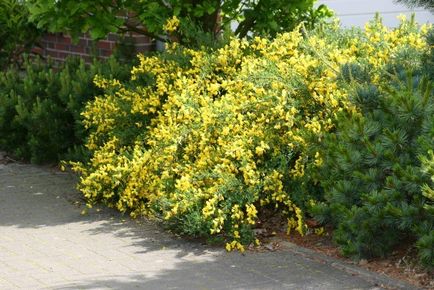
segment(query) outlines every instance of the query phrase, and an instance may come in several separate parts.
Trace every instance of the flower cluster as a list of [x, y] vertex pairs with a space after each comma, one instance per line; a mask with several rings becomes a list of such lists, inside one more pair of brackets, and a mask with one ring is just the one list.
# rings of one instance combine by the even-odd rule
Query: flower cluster
[[[181, 232], [198, 236], [221, 235], [228, 240], [226, 248], [243, 251], [245, 244], [254, 241], [253, 229], [263, 208], [275, 208], [288, 218], [288, 233], [293, 229], [303, 234], [306, 230], [304, 209], [312, 197], [297, 190], [308, 164], [319, 166], [323, 163], [319, 153], [309, 151], [309, 141], [321, 139], [323, 135], [332, 129], [336, 113], [343, 110], [355, 110], [348, 101], [348, 91], [337, 83], [342, 64], [358, 62], [372, 66], [373, 78], [380, 69], [384, 59], [396, 57], [405, 49], [424, 50], [422, 35], [412, 24], [405, 22], [396, 30], [388, 30], [377, 21], [367, 26], [365, 31], [345, 31], [333, 26], [303, 35], [300, 29], [280, 35], [275, 39], [256, 38], [251, 41], [233, 39], [228, 45], [215, 51], [186, 49], [173, 44], [164, 55], [149, 57], [139, 56], [140, 64], [132, 70], [133, 79], [145, 81], [132, 89], [117, 82], [96, 78], [94, 82], [107, 91], [106, 95], [88, 104], [83, 116], [85, 124], [92, 132], [87, 145], [94, 155], [87, 164], [75, 163], [74, 168], [81, 173], [80, 189], [91, 202], [101, 200], [122, 211], [130, 211], [133, 216], [143, 214], [163, 219], [176, 226]], [[176, 26], [174, 20], [167, 25], [166, 31]]]
[[178, 29], [180, 22], [180, 20], [175, 16], [171, 17], [173, 18], [168, 19], [163, 28], [166, 31], [170, 33], [176, 31]]

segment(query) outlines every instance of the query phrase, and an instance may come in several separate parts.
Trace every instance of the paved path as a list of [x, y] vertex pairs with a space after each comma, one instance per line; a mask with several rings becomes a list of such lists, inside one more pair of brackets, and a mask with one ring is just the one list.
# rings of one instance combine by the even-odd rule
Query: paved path
[[194, 242], [187, 241], [164, 232], [158, 226], [146, 221], [134, 221], [108, 209], [94, 209], [86, 215], [80, 214], [83, 207], [80, 196], [74, 189], [74, 178], [70, 175], [45, 168], [16, 164], [0, 165], [0, 289], [383, 289], [378, 286], [383, 282], [403, 288], [407, 286], [362, 270], [332, 260], [320, 259], [297, 247], [275, 252], [238, 254], [230, 253]]

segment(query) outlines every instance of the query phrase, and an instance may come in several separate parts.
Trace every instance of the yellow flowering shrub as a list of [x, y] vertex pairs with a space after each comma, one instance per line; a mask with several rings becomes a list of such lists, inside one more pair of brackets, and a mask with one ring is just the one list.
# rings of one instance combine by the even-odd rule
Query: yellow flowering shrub
[[363, 63], [370, 66], [373, 78], [387, 60], [398, 56], [402, 50], [425, 50], [422, 32], [413, 24], [406, 20], [397, 30], [389, 30], [375, 20], [362, 31], [342, 31], [335, 25], [312, 32], [304, 32], [302, 28], [280, 35], [273, 40], [255, 37], [252, 41], [233, 39], [225, 47], [213, 51], [185, 49], [172, 43], [165, 54], [149, 57], [139, 56], [140, 64], [132, 70], [133, 80], [140, 80], [134, 88], [112, 80], [96, 78], [94, 82], [108, 92], [88, 104], [83, 115], [85, 124], [91, 131], [87, 146], [94, 154], [87, 164], [75, 163], [72, 168], [81, 173], [79, 188], [90, 202], [102, 201], [122, 211], [129, 211], [132, 216], [145, 215], [163, 219], [183, 233], [198, 236], [224, 236], [228, 242], [225, 248], [243, 251], [245, 244], [254, 241], [253, 230], [262, 209], [274, 209], [288, 218], [288, 232], [295, 230], [302, 234], [306, 231], [304, 208], [314, 197], [299, 190], [307, 166], [319, 166], [323, 163], [319, 152], [310, 152], [310, 142], [320, 141], [323, 135], [332, 129], [335, 113], [344, 110], [355, 110], [347, 100], [348, 90], [339, 84], [339, 76], [342, 65], [349, 63]]

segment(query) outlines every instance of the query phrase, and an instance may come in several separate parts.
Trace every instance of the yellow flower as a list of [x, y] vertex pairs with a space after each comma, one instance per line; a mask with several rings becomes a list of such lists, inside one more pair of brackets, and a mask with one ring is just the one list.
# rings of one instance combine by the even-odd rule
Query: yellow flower
[[261, 140], [260, 145], [255, 148], [255, 152], [258, 156], [262, 156], [266, 150], [270, 149], [270, 148], [265, 142]]
[[315, 159], [314, 164], [318, 167], [320, 167], [323, 163], [323, 158], [322, 160], [321, 156], [319, 152], [316, 152], [315, 157]]
[[178, 16], [173, 16], [172, 18], [168, 19], [163, 27], [164, 30], [170, 33], [176, 31], [179, 26], [180, 22], [180, 20], [176, 17]]
[[246, 207], [247, 218], [247, 222], [250, 224], [255, 224], [255, 221], [257, 217], [257, 212], [258, 214], [256, 207], [252, 204], [247, 204]]
[[[296, 205], [291, 198], [300, 194], [288, 185], [302, 181], [309, 167], [322, 165], [323, 159], [320, 151], [310, 156], [311, 140], [321, 140], [326, 133], [334, 129], [334, 120], [339, 112], [358, 114], [357, 108], [350, 104], [347, 88], [339, 83], [338, 77], [343, 63], [372, 64], [369, 77], [381, 87], [381, 72], [388, 60], [397, 57], [402, 50], [411, 49], [417, 52], [423, 52], [429, 49], [423, 39], [427, 26], [419, 32], [416, 26], [405, 20], [398, 29], [388, 29], [377, 20], [368, 24], [364, 33], [336, 35], [339, 29], [331, 28], [335, 33], [310, 32], [305, 38], [298, 30], [280, 35], [272, 40], [256, 36], [251, 42], [232, 38], [228, 44], [217, 50], [186, 48], [179, 44], [169, 44], [167, 53], [174, 53], [176, 57], [168, 57], [138, 55], [139, 64], [132, 69], [131, 74], [136, 86], [126, 85], [114, 79], [96, 76], [93, 83], [106, 92], [87, 104], [82, 114], [84, 127], [91, 132], [86, 144], [93, 157], [86, 163], [70, 163], [74, 171], [81, 173], [79, 189], [90, 202], [101, 201], [122, 211], [130, 211], [132, 216], [145, 215], [184, 220], [187, 210], [212, 235], [232, 236], [225, 249], [245, 251], [240, 241], [248, 240], [243, 227], [257, 223], [259, 213], [266, 207], [276, 207], [288, 220], [288, 233], [295, 229], [302, 235], [306, 229], [301, 208], [307, 204]], [[169, 33], [177, 30], [181, 21], [175, 16], [165, 22], [164, 29]]]
[[232, 247], [230, 243], [226, 243], [226, 246], [225, 247], [228, 252], [230, 252], [232, 249]]

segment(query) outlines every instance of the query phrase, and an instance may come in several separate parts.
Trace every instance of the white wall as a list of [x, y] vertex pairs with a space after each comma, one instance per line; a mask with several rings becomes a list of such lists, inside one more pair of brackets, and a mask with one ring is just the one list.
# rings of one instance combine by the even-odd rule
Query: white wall
[[336, 15], [341, 19], [341, 24], [346, 27], [355, 25], [358, 26], [362, 26], [367, 22], [373, 18], [376, 12], [379, 12], [382, 18], [384, 24], [391, 27], [396, 26], [399, 22], [396, 17], [401, 14], [405, 14], [409, 17], [414, 12], [416, 16], [416, 21], [421, 24], [434, 22], [434, 15], [428, 11], [418, 8], [411, 9], [403, 4], [398, 4], [391, 0], [318, 0], [318, 4], [325, 4], [330, 8], [335, 11]]

